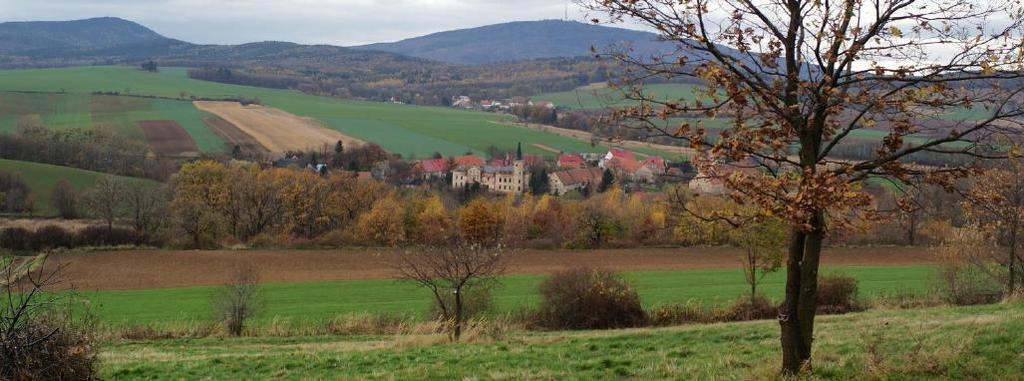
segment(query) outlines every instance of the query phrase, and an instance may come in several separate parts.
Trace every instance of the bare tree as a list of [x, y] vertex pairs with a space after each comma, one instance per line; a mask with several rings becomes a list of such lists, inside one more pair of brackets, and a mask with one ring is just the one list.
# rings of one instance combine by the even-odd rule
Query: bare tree
[[101, 177], [97, 180], [92, 188], [87, 191], [83, 198], [83, 200], [90, 215], [95, 218], [103, 220], [106, 224], [109, 232], [113, 230], [113, 225], [122, 213], [122, 206], [126, 184], [120, 179], [108, 175]]
[[[790, 223], [785, 302], [779, 312], [783, 374], [794, 374], [810, 366], [815, 318], [818, 274], [822, 243], [829, 229], [845, 228], [864, 215], [873, 201], [862, 185], [868, 177], [900, 180], [919, 175], [929, 183], [951, 187], [955, 179], [970, 175], [975, 160], [1005, 158], [1006, 147], [990, 144], [993, 136], [1019, 134], [1022, 65], [1022, 4], [976, 0], [762, 0], [580, 0], [602, 21], [632, 21], [657, 31], [662, 39], [678, 47], [669, 55], [654, 57], [631, 57], [627, 51], [610, 55], [625, 65], [620, 85], [638, 105], [618, 110], [614, 115], [653, 134], [680, 139], [694, 149], [694, 162], [701, 172], [713, 174], [725, 162], [744, 163], [757, 171], [734, 171], [720, 178], [736, 199], [755, 204]], [[670, 99], [645, 92], [642, 85], [652, 79], [696, 81], [704, 85], [696, 98]], [[833, 154], [851, 140], [869, 140], [874, 146], [865, 157], [838, 159]], [[912, 159], [924, 155], [958, 159], [943, 167], [912, 165]], [[699, 118], [725, 117], [733, 122], [712, 137]], [[883, 132], [875, 135], [860, 134], [863, 129]]]
[[458, 341], [461, 335], [465, 318], [465, 302], [468, 292], [488, 291], [498, 284], [498, 277], [505, 272], [504, 260], [505, 252], [501, 247], [487, 247], [479, 245], [454, 245], [446, 247], [409, 249], [401, 252], [397, 266], [402, 278], [430, 290], [443, 319], [451, 323], [450, 332], [452, 340]]
[[236, 337], [241, 336], [248, 320], [255, 316], [264, 308], [265, 304], [261, 288], [261, 282], [257, 271], [253, 266], [247, 264], [237, 269], [232, 280], [221, 288], [213, 297], [212, 304], [219, 320], [224, 323], [229, 334]]

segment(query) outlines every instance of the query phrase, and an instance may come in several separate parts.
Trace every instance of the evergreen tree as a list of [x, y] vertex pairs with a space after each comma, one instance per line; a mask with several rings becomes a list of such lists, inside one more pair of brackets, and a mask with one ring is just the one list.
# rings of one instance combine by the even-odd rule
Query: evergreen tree
[[599, 193], [603, 193], [615, 183], [615, 178], [613, 173], [609, 169], [605, 169], [603, 173], [602, 178], [597, 190]]

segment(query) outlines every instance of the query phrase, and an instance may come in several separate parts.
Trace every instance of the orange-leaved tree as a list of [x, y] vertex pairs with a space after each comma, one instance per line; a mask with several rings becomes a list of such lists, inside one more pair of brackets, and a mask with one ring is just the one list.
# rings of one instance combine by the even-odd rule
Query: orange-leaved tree
[[[1005, 157], [1001, 147], [990, 144], [993, 135], [1018, 135], [1022, 43], [1022, 6], [1019, 1], [953, 0], [581, 0], [598, 22], [626, 21], [651, 29], [677, 49], [658, 57], [635, 57], [625, 50], [608, 55], [624, 64], [619, 84], [635, 105], [615, 112], [632, 126], [683, 140], [692, 148], [696, 166], [703, 174], [718, 175], [733, 197], [789, 222], [785, 301], [779, 312], [783, 372], [791, 375], [810, 365], [820, 253], [827, 229], [847, 226], [872, 204], [871, 195], [861, 188], [864, 181], [875, 176], [903, 182], [916, 175], [928, 183], [951, 186], [953, 180], [970, 174], [973, 160]], [[692, 97], [669, 97], [644, 91], [644, 84], [654, 79], [696, 82], [700, 91]], [[868, 142], [871, 148], [840, 159], [836, 154], [849, 148], [851, 141]], [[700, 119], [718, 118], [730, 121], [711, 135]], [[742, 163], [761, 170], [723, 171], [722, 162]], [[911, 160], [926, 158], [945, 165], [911, 165]]]

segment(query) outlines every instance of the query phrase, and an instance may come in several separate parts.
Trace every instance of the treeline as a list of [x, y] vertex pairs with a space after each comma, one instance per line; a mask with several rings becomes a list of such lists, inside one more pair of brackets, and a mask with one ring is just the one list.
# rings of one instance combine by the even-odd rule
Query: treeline
[[34, 208], [34, 201], [31, 194], [28, 185], [21, 179], [20, 175], [0, 171], [0, 212], [7, 213], [30, 213]]
[[145, 143], [128, 139], [114, 132], [101, 128], [54, 130], [46, 128], [35, 116], [19, 119], [15, 134], [0, 134], [0, 158], [58, 165], [118, 175], [164, 180], [176, 171], [177, 164], [174, 160], [150, 156], [148, 148]]

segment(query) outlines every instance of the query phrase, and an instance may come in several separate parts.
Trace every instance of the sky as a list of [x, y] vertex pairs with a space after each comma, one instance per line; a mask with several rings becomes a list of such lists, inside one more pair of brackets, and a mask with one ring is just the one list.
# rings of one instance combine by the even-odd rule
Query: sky
[[567, 3], [569, 19], [582, 21], [589, 18], [572, 0], [233, 0], [0, 0], [0, 21], [57, 21], [109, 16], [119, 17], [140, 23], [166, 36], [196, 43], [232, 44], [272, 40], [312, 44], [319, 43], [347, 46], [378, 42], [388, 42], [442, 31], [515, 21], [565, 18]]

